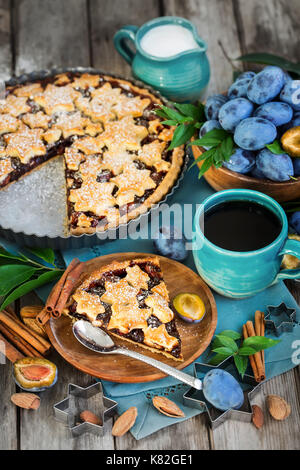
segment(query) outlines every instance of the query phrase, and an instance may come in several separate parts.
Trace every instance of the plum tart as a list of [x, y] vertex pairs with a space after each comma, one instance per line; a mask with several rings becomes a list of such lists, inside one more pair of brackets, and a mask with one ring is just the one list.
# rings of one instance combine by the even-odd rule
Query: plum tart
[[168, 151], [174, 128], [164, 125], [154, 112], [155, 108], [163, 102], [147, 90], [136, 86], [131, 82], [101, 74], [67, 72], [33, 82], [7, 87], [5, 99], [0, 102], [0, 189], [15, 181], [55, 156], [62, 155], [65, 162], [69, 232], [73, 234], [92, 233], [115, 227], [145, 212], [154, 204], [162, 200], [178, 178], [183, 162], [183, 147]]
[[84, 319], [114, 335], [122, 339], [139, 345], [154, 352], [162, 353], [166, 356], [175, 360], [182, 361], [181, 340], [177, 329], [173, 312], [170, 307], [169, 296], [157, 256], [120, 262], [115, 262], [92, 272], [75, 291], [70, 298], [64, 312], [73, 319]]

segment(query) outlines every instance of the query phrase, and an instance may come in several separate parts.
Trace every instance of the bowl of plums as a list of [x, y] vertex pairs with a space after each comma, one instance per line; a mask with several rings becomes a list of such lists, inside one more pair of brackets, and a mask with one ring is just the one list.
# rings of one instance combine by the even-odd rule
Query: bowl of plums
[[[225, 94], [216, 94], [208, 97], [205, 106], [205, 113], [206, 121], [199, 130], [199, 138], [194, 143], [203, 141], [204, 145], [192, 145], [193, 154], [208, 183], [216, 190], [236, 188], [245, 188], [257, 190], [265, 193], [280, 202], [289, 201], [300, 197], [300, 80], [294, 80], [287, 72], [276, 66], [268, 66], [258, 73], [250, 71], [240, 74]], [[214, 141], [214, 135], [209, 131], [221, 129], [226, 138], [219, 145], [221, 153], [221, 158], [214, 152], [217, 164], [207, 166], [205, 173], [203, 165], [211, 158], [211, 145], [218, 145]]]

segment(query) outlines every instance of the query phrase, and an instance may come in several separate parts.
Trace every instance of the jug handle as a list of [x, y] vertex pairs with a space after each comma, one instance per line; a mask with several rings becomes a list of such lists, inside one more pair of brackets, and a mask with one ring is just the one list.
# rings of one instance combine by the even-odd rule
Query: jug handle
[[135, 44], [136, 34], [139, 28], [134, 25], [125, 25], [115, 34], [113, 39], [115, 48], [124, 59], [131, 65], [135, 54], [129, 46], [127, 42], [129, 40]]
[[[296, 257], [300, 260], [300, 242], [296, 240], [288, 239], [285, 244], [283, 248], [279, 254], [279, 256], [284, 255], [291, 255]], [[300, 277], [300, 268], [296, 269], [284, 269], [279, 272], [276, 278], [276, 281], [287, 279], [299, 279]]]

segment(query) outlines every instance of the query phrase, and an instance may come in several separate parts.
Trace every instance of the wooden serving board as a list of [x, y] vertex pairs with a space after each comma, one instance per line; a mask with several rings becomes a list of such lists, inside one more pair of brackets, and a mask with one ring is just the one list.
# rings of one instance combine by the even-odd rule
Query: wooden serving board
[[[217, 325], [217, 308], [212, 292], [200, 277], [193, 271], [180, 263], [164, 257], [159, 257], [165, 281], [169, 291], [171, 301], [177, 294], [185, 292], [198, 294], [204, 301], [206, 309], [206, 315], [199, 324], [188, 324], [177, 317], [176, 322], [181, 338], [184, 361], [180, 362], [167, 358], [161, 354], [151, 352], [143, 348], [118, 339], [114, 337], [114, 341], [118, 344], [159, 360], [179, 369], [186, 367], [204, 352], [210, 343]], [[113, 354], [109, 355], [101, 355], [90, 350], [81, 345], [75, 338], [72, 331], [70, 318], [63, 316], [56, 320], [51, 319], [46, 326], [47, 333], [55, 349], [61, 354], [64, 359], [80, 370], [95, 377], [111, 381], [123, 383], [132, 383], [153, 381], [165, 377], [163, 373], [144, 363], [128, 357]], [[115, 260], [121, 261], [149, 256], [149, 254], [131, 252], [106, 255], [86, 262], [86, 274]]]

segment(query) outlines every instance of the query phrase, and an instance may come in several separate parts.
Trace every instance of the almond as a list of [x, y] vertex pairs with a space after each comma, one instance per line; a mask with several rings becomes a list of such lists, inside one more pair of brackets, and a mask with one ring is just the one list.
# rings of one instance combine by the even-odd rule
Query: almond
[[264, 422], [264, 418], [262, 410], [258, 405], [253, 405], [252, 408], [253, 411], [252, 416], [252, 422], [257, 429], [259, 429], [263, 426]]
[[274, 419], [279, 420], [284, 420], [289, 416], [291, 412], [291, 408], [289, 404], [281, 397], [277, 395], [270, 395], [268, 396], [267, 397], [267, 405], [269, 412]]
[[173, 402], [167, 398], [163, 396], [155, 396], [152, 401], [155, 408], [156, 408], [162, 413], [170, 417], [178, 418], [181, 417], [185, 417], [185, 415], [181, 409]]
[[86, 422], [100, 426], [102, 426], [102, 420], [96, 415], [92, 412], [88, 410], [84, 410], [86, 411], [82, 411], [80, 415], [80, 419], [84, 422]]
[[137, 409], [136, 407], [132, 407], [127, 410], [121, 415], [119, 417], [114, 424], [113, 428], [112, 429], [112, 435], [118, 437], [120, 437], [124, 435], [134, 424], [136, 420], [138, 414]]
[[37, 410], [39, 408], [40, 404], [40, 399], [37, 395], [30, 393], [16, 393], [11, 396], [11, 401], [17, 406], [21, 408]]

